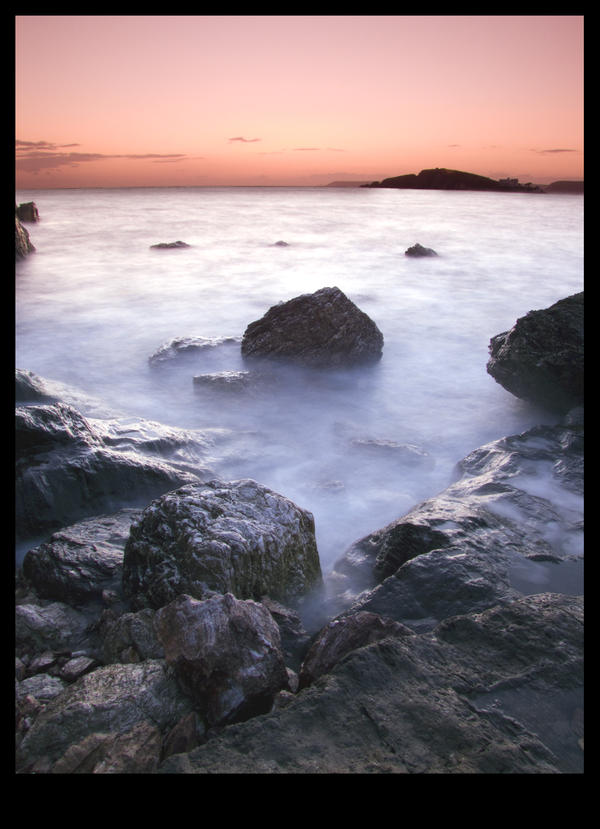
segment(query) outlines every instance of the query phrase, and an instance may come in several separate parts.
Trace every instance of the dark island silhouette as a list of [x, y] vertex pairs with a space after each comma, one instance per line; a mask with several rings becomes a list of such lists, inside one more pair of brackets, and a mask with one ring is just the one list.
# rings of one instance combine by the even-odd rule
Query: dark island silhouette
[[481, 191], [512, 192], [532, 192], [541, 193], [545, 191], [539, 186], [531, 183], [522, 184], [515, 178], [509, 178], [497, 180], [476, 174], [443, 168], [424, 169], [419, 174], [408, 174], [387, 178], [380, 182], [374, 182], [362, 186], [371, 187], [406, 189], [477, 190]]

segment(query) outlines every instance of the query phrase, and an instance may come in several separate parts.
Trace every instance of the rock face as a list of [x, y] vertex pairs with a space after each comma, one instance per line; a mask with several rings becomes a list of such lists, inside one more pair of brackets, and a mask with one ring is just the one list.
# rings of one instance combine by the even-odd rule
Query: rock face
[[184, 593], [200, 600], [214, 593], [232, 592], [239, 599], [260, 598], [264, 593], [280, 601], [297, 602], [305, 594], [321, 585], [322, 579], [314, 532], [314, 517], [287, 499], [250, 479], [229, 482], [215, 481], [184, 486], [153, 501], [144, 511], [140, 521], [132, 525], [124, 556], [123, 586], [125, 592], [136, 604], [159, 608]]
[[405, 255], [411, 257], [437, 256], [438, 254], [431, 248], [427, 248], [417, 243], [405, 251]]
[[172, 666], [181, 685], [194, 701], [195, 708], [204, 715], [209, 725], [219, 725], [243, 720], [270, 710], [275, 694], [289, 685], [281, 649], [279, 630], [270, 613], [264, 606], [250, 600], [242, 602], [228, 593], [202, 602], [183, 595], [158, 611], [156, 624], [160, 641], [164, 647], [167, 663]]
[[528, 400], [558, 413], [563, 413], [576, 406], [583, 404], [583, 376], [584, 352], [583, 335], [584, 293], [582, 292], [558, 301], [547, 309], [530, 312], [518, 320], [511, 330], [497, 335], [490, 340], [490, 358], [487, 364], [487, 371], [496, 381], [517, 397]]
[[343, 294], [339, 287], [321, 288], [313, 294], [305, 294], [270, 308], [262, 318], [248, 325], [244, 334], [241, 347], [242, 355], [247, 358], [266, 357], [282, 359], [311, 367], [345, 367], [377, 361], [382, 356], [383, 336], [373, 321]]
[[[18, 538], [28, 538], [64, 527], [91, 515], [112, 511], [122, 505], [138, 506], [163, 492], [185, 483], [197, 480], [205, 470], [195, 464], [196, 473], [190, 471], [188, 465], [167, 459], [165, 455], [172, 454], [186, 437], [173, 435], [176, 430], [157, 431], [155, 423], [148, 439], [143, 424], [131, 424], [125, 427], [92, 424], [71, 406], [61, 402], [17, 407], [15, 411], [16, 473], [16, 529]], [[134, 444], [137, 451], [131, 451]]]
[[169, 757], [158, 771], [164, 773], [547, 773], [582, 772], [580, 716], [582, 703], [582, 638], [583, 610], [581, 598], [541, 593], [479, 614], [450, 618], [429, 633], [386, 638], [357, 649], [346, 655], [330, 672], [271, 714], [232, 726], [190, 753]]
[[22, 225], [17, 215], [15, 215], [15, 251], [16, 259], [22, 259], [30, 253], [35, 251], [35, 247], [30, 240], [28, 231]]

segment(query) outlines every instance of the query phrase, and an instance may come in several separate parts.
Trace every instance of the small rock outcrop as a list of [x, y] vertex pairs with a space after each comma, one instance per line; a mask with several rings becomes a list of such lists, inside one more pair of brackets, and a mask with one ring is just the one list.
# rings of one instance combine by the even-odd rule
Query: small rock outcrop
[[435, 250], [431, 248], [427, 248], [423, 246], [418, 243], [409, 248], [405, 251], [405, 255], [411, 257], [427, 257], [438, 256]]
[[16, 209], [16, 214], [21, 222], [39, 222], [39, 213], [36, 204], [33, 202], [21, 203]]
[[166, 661], [174, 670], [181, 687], [193, 700], [195, 708], [205, 717], [209, 726], [237, 722], [270, 710], [275, 696], [280, 690], [288, 688], [288, 677], [281, 650], [279, 630], [270, 613], [263, 605], [250, 600], [239, 600], [228, 593], [201, 602], [183, 594], [158, 611], [156, 623], [159, 638], [164, 648]]
[[155, 366], [170, 362], [179, 357], [202, 354], [222, 346], [226, 346], [240, 343], [241, 339], [237, 337], [216, 337], [212, 338], [196, 336], [190, 336], [186, 337], [178, 337], [162, 345], [150, 356], [149, 361], [150, 365]]
[[136, 605], [160, 608], [183, 593], [203, 600], [214, 593], [232, 593], [239, 599], [259, 599], [264, 593], [277, 600], [294, 604], [313, 589], [321, 586], [322, 578], [315, 537], [313, 516], [289, 500], [252, 480], [245, 479], [231, 482], [217, 480], [183, 486], [156, 499], [145, 509], [139, 522], [133, 523], [124, 554], [123, 577], [124, 592]]
[[561, 300], [546, 309], [531, 311], [517, 321], [511, 330], [497, 335], [490, 340], [490, 358], [487, 364], [487, 371], [494, 379], [515, 396], [527, 400], [550, 410], [563, 414], [572, 408], [583, 404], [584, 334], [584, 291]]
[[374, 322], [336, 287], [327, 287], [310, 294], [305, 294], [271, 307], [261, 319], [249, 324], [243, 336], [241, 350], [245, 358], [269, 357], [316, 368], [347, 367], [377, 361], [382, 357], [383, 335]]
[[176, 249], [189, 248], [191, 245], [179, 240], [174, 242], [162, 242], [149, 246], [153, 249]]

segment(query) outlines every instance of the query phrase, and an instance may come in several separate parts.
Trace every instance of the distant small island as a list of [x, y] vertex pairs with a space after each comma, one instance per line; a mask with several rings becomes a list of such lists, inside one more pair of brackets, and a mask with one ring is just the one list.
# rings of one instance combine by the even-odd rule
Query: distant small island
[[380, 182], [374, 182], [362, 186], [374, 188], [424, 189], [463, 190], [496, 191], [507, 192], [532, 192], [541, 193], [545, 190], [538, 185], [530, 183], [522, 184], [515, 178], [508, 178], [497, 180], [476, 174], [443, 168], [425, 169], [418, 174], [408, 174], [387, 178]]

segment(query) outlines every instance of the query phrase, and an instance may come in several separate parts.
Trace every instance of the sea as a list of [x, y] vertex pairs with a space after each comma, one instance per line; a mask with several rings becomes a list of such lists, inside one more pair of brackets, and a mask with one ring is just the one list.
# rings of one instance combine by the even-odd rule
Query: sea
[[[176, 187], [166, 188], [23, 190], [16, 192], [16, 203], [35, 201], [41, 220], [26, 225], [36, 251], [16, 264], [15, 312], [16, 366], [76, 390], [83, 415], [93, 418], [139, 418], [216, 436], [209, 465], [223, 479], [253, 478], [313, 513], [323, 574], [353, 542], [401, 517], [420, 502], [439, 493], [456, 478], [456, 463], [481, 445], [559, 418], [510, 394], [486, 372], [490, 338], [511, 328], [519, 317], [583, 290], [583, 197], [579, 195], [376, 189], [353, 187]], [[239, 343], [246, 327], [279, 302], [335, 285], [377, 324], [384, 337], [383, 356], [376, 364], [345, 370], [280, 369], [276, 382], [254, 388], [213, 389], [193, 381], [199, 375], [246, 370]], [[150, 359], [163, 346], [183, 337], [205, 338], [211, 346], [157, 363]], [[438, 252], [436, 257], [410, 258], [404, 252], [417, 242]], [[189, 247], [159, 250], [152, 245], [183, 240]], [[537, 491], [551, 494], [551, 482], [542, 480]]]

